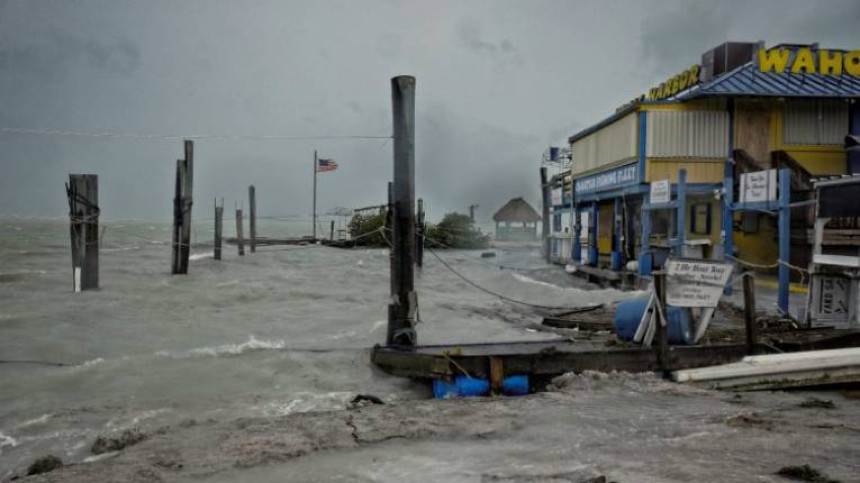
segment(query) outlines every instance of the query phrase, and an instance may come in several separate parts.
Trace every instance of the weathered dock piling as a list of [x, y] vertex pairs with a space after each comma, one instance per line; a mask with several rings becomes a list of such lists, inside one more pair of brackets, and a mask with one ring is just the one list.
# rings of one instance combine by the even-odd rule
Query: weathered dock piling
[[185, 159], [177, 160], [174, 207], [173, 244], [172, 274], [187, 274], [189, 261], [191, 237], [191, 212], [193, 196], [193, 141], [185, 139], [184, 144]]
[[335, 222], [336, 221], [332, 220], [330, 222], [330, 234], [329, 239], [330, 241], [334, 241], [334, 234]]
[[99, 244], [98, 233], [99, 229], [98, 220], [100, 212], [98, 205], [98, 175], [86, 174], [70, 174], [69, 184], [65, 185], [70, 209], [70, 227], [73, 273], [73, 287], [75, 292], [98, 288], [99, 282]]
[[394, 161], [393, 212], [392, 241], [393, 245], [391, 258], [393, 281], [393, 309], [389, 310], [388, 333], [388, 344], [413, 346], [417, 344], [417, 334], [415, 330], [415, 314], [417, 307], [417, 296], [414, 291], [415, 223], [414, 180], [414, 124], [415, 78], [411, 76], [398, 76], [391, 79], [392, 97]]
[[243, 230], [243, 216], [242, 209], [238, 208], [236, 210], [236, 237], [238, 252], [239, 257], [245, 255], [244, 247]]
[[213, 256], [215, 260], [221, 260], [222, 248], [223, 217], [223, 198], [219, 207], [217, 198], [215, 201], [215, 206], [214, 251]]
[[256, 248], [256, 204], [255, 189], [254, 185], [250, 185], [248, 189], [249, 191], [249, 225], [250, 247], [250, 252], [255, 254]]

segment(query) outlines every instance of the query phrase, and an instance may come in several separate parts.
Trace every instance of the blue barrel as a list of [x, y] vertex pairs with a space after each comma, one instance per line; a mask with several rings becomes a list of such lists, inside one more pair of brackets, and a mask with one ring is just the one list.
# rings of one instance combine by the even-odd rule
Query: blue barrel
[[[632, 341], [647, 305], [650, 296], [644, 296], [623, 301], [616, 306], [614, 322], [616, 334], [620, 340]], [[692, 343], [691, 318], [689, 309], [669, 306], [666, 311], [667, 323], [667, 336], [669, 344], [678, 345], [688, 345]]]
[[505, 396], [517, 396], [529, 394], [529, 380], [527, 375], [515, 375], [507, 377], [503, 381], [503, 386], [502, 391]]
[[[458, 376], [452, 381], [446, 381], [442, 379], [434, 379], [433, 384], [434, 397], [437, 399], [445, 399], [459, 397], [487, 396], [490, 391], [490, 383], [487, 379], [473, 378], [462, 376]], [[508, 396], [517, 396], [529, 394], [529, 379], [527, 375], [514, 375], [508, 377], [503, 380], [502, 393]]]
[[485, 396], [489, 394], [490, 388], [490, 384], [488, 380], [484, 379], [473, 378], [462, 376], [458, 376], [455, 380], [455, 384], [457, 389], [458, 395], [462, 397], [477, 396]]

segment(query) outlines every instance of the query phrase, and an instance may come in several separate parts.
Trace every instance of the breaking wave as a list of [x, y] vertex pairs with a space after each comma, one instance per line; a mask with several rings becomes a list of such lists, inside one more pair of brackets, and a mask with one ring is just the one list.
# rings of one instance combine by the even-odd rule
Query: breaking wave
[[210, 357], [229, 356], [235, 356], [250, 352], [266, 350], [281, 350], [286, 348], [286, 343], [282, 340], [260, 340], [251, 335], [247, 341], [236, 344], [229, 344], [207, 347], [196, 348], [178, 353], [167, 351], [160, 351], [156, 353], [157, 356], [177, 358]]

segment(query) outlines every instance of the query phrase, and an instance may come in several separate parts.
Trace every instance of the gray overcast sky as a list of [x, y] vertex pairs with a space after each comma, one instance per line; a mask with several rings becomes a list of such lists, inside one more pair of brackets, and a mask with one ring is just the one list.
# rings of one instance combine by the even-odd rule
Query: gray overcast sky
[[[417, 195], [426, 199], [432, 219], [479, 202], [478, 218], [486, 219], [509, 198], [522, 196], [536, 205], [538, 157], [548, 144], [563, 144], [567, 135], [596, 121], [665, 78], [698, 62], [702, 52], [726, 40], [781, 42], [820, 42], [822, 46], [860, 48], [860, 1], [600, 1], [201, 1], [86, 1], [0, 0], [0, 127], [145, 134], [316, 135], [389, 135], [391, 131], [389, 78], [406, 73], [417, 77]], [[67, 209], [63, 186], [69, 172], [99, 174], [102, 211], [106, 217], [170, 217], [175, 159], [182, 157], [182, 141], [61, 137], [0, 133], [0, 216], [65, 216]], [[196, 142], [195, 216], [207, 217], [213, 197], [225, 197], [229, 206], [255, 183], [262, 214], [308, 214], [313, 149], [340, 162], [340, 170], [320, 176], [320, 212], [336, 206], [355, 207], [382, 202], [392, 171], [391, 144], [380, 140], [282, 141], [202, 140]]]

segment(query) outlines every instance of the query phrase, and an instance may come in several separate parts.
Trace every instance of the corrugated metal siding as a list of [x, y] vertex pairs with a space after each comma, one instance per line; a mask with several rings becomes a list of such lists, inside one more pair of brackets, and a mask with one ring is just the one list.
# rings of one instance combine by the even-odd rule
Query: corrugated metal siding
[[572, 160], [572, 171], [574, 175], [621, 161], [635, 159], [636, 155], [637, 127], [637, 118], [635, 112], [623, 117], [611, 124], [571, 144]]
[[647, 141], [646, 156], [664, 158], [668, 157], [725, 158], [728, 152], [729, 124], [729, 114], [725, 111], [649, 111], [647, 125]]
[[793, 145], [843, 145], [845, 135], [848, 133], [848, 107], [846, 103], [838, 100], [788, 100], [783, 111], [783, 143]]

